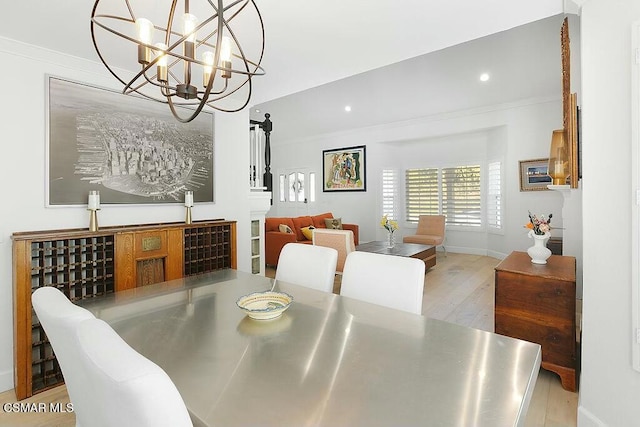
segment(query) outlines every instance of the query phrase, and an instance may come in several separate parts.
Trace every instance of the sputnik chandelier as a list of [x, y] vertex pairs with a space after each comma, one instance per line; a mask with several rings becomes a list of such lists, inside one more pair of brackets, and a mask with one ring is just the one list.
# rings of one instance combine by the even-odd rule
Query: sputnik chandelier
[[[134, 8], [130, 0], [96, 0], [91, 17], [91, 31], [93, 43], [98, 55], [111, 74], [124, 85], [123, 94], [135, 94], [168, 104], [176, 119], [184, 123], [192, 121], [206, 105], [219, 111], [234, 112], [242, 110], [249, 102], [252, 90], [252, 76], [265, 75], [261, 63], [264, 51], [264, 28], [261, 15], [254, 0], [200, 0], [194, 1], [138, 0], [139, 9]], [[133, 67], [135, 58], [139, 65]], [[255, 59], [248, 59], [253, 52]], [[176, 108], [188, 105], [192, 108]]]

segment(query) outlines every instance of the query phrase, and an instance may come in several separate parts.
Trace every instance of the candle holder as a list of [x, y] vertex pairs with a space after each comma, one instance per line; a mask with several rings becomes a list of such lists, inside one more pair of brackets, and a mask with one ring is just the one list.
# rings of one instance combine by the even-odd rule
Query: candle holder
[[185, 223], [187, 224], [191, 224], [192, 222], [192, 218], [193, 196], [193, 192], [191, 191], [186, 191], [185, 194], [185, 200], [184, 204], [186, 209], [186, 214]]
[[568, 156], [569, 152], [568, 147], [566, 133], [563, 129], [553, 131], [552, 137], [548, 167], [548, 174], [552, 179], [552, 185], [562, 185], [566, 184], [567, 178], [570, 173], [569, 168], [569, 160]]
[[99, 231], [98, 221], [97, 212], [100, 209], [88, 209], [90, 212], [89, 231], [94, 232]]
[[88, 204], [88, 209], [90, 212], [89, 231], [94, 232], [99, 231], [97, 212], [100, 208], [100, 198], [99, 191], [95, 190], [89, 191]]

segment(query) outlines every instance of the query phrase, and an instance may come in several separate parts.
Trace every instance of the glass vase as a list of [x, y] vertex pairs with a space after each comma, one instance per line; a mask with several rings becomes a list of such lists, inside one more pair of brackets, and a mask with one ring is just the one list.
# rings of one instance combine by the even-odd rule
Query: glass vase
[[393, 248], [395, 244], [395, 239], [393, 231], [388, 233], [388, 238], [387, 247], [389, 248]]

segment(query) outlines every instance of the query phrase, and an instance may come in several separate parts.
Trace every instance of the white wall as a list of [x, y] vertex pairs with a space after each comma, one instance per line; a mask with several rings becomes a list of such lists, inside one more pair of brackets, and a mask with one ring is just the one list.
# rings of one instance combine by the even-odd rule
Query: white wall
[[[345, 222], [360, 224], [360, 241], [379, 240], [384, 238], [384, 232], [380, 226], [381, 172], [383, 168], [396, 168], [402, 171], [408, 167], [450, 165], [455, 162], [494, 160], [497, 156], [503, 161], [505, 186], [505, 221], [503, 234], [490, 234], [483, 232], [447, 231], [447, 247], [454, 251], [490, 255], [501, 258], [515, 250], [525, 250], [532, 245], [523, 227], [528, 221], [527, 210], [540, 214], [554, 213], [553, 226], [562, 227], [562, 195], [549, 191], [519, 192], [519, 160], [547, 158], [552, 130], [563, 127], [560, 97], [556, 99], [539, 99], [513, 104], [418, 119], [345, 132], [297, 139], [293, 141], [278, 141], [277, 131], [272, 134], [272, 169], [276, 175], [282, 169], [300, 167], [315, 171], [319, 174], [317, 186], [318, 201], [311, 214], [330, 211]], [[366, 144], [367, 166], [367, 192], [322, 193], [322, 150]], [[278, 216], [281, 210], [276, 202], [268, 216]], [[413, 232], [406, 224], [401, 224], [400, 235]]]
[[[84, 207], [64, 208], [45, 208], [45, 74], [60, 76], [98, 86], [118, 89], [113, 79], [102, 65], [0, 38], [0, 80], [4, 82], [3, 96], [4, 102], [0, 103], [0, 116], [2, 164], [0, 175], [2, 200], [0, 210], [0, 392], [13, 388], [13, 329], [11, 232], [22, 231], [88, 227], [88, 213]], [[250, 272], [249, 247], [250, 225], [248, 192], [248, 177], [244, 165], [248, 165], [248, 111], [234, 114], [215, 113], [215, 160], [215, 204], [197, 204], [193, 211], [193, 219], [225, 218], [238, 221], [238, 269]], [[103, 206], [99, 219], [101, 226], [128, 224], [180, 221], [184, 219], [184, 208], [178, 204], [147, 206]]]
[[632, 24], [640, 19], [640, 3], [636, 0], [586, 0], [581, 9], [583, 145], [583, 280], [584, 290], [583, 311], [582, 366], [578, 420], [579, 426], [631, 426], [640, 424], [640, 373], [632, 369], [632, 340], [631, 289], [639, 284], [631, 282], [631, 183], [631, 71], [634, 54], [631, 49]]

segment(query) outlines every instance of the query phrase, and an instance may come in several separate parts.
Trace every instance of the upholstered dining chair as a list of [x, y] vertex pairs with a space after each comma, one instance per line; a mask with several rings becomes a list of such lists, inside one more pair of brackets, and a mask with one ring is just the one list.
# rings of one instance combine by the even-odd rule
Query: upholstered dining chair
[[446, 218], [444, 215], [420, 215], [416, 232], [416, 234], [403, 237], [403, 243], [415, 243], [436, 246], [442, 246], [446, 257], [446, 247], [444, 246]]
[[193, 424], [183, 400], [173, 382], [163, 369], [134, 350], [103, 320], [94, 318], [83, 321], [77, 326], [77, 344], [80, 350], [80, 368], [84, 371], [85, 381], [88, 385], [91, 402], [91, 422], [85, 425], [101, 427], [154, 427], [159, 426], [192, 427]]
[[32, 293], [32, 306], [47, 335], [62, 371], [76, 418], [76, 427], [96, 426], [100, 427], [173, 425], [178, 426], [193, 426], [183, 401], [168, 376], [157, 366], [134, 351], [104, 322], [95, 318], [92, 313], [74, 304], [60, 291], [54, 287], [41, 287]]
[[425, 273], [425, 263], [419, 259], [358, 251], [348, 254], [343, 274], [340, 295], [361, 300], [367, 302], [417, 314], [421, 314]]
[[89, 385], [83, 372], [79, 367], [80, 363], [80, 353], [75, 336], [75, 329], [80, 322], [95, 318], [91, 312], [74, 304], [57, 288], [49, 286], [36, 289], [31, 296], [32, 304], [38, 319], [48, 338], [62, 372], [70, 400], [73, 405], [78, 426], [92, 426], [91, 402], [92, 397], [89, 389]]
[[332, 292], [333, 288], [336, 270], [336, 265], [338, 257], [338, 251], [332, 248], [311, 245], [298, 243], [288, 243], [282, 249], [276, 270], [275, 281], [283, 281], [327, 292]]
[[314, 246], [320, 246], [329, 247], [337, 250], [338, 254], [336, 269], [337, 274], [342, 274], [347, 256], [355, 250], [354, 236], [352, 230], [341, 230], [317, 228], [313, 230], [313, 237], [312, 241]]

